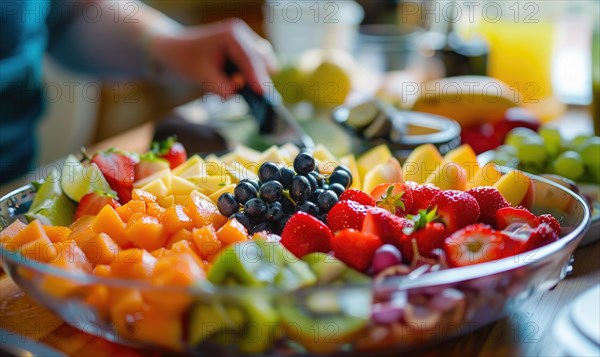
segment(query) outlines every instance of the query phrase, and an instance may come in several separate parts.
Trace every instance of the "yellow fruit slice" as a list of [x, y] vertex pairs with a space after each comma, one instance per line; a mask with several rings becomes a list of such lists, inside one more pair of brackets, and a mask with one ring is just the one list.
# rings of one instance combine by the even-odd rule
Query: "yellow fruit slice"
[[383, 183], [392, 182], [402, 182], [402, 170], [399, 162], [395, 158], [391, 157], [384, 163], [377, 165], [372, 169], [367, 172], [364, 178], [362, 189], [362, 191], [366, 192], [370, 192], [378, 185]]
[[488, 163], [476, 172], [467, 184], [466, 189], [470, 189], [475, 187], [484, 186], [493, 186], [502, 177], [502, 173], [498, 170], [497, 165], [492, 163]]
[[369, 150], [359, 157], [357, 161], [360, 176], [363, 180], [368, 171], [377, 166], [386, 163], [389, 159], [393, 157], [392, 153], [389, 149], [385, 144], [381, 144]]
[[508, 202], [513, 206], [523, 205], [523, 206], [527, 207], [529, 203], [525, 202], [528, 194], [533, 192], [531, 179], [521, 171], [517, 170], [511, 170], [497, 181], [494, 185], [495, 188], [499, 190]]
[[434, 145], [430, 144], [423, 144], [413, 150], [406, 160], [402, 168], [404, 177], [404, 181], [413, 181], [420, 184], [424, 183], [428, 176], [432, 174], [439, 167], [443, 160], [442, 156]]
[[199, 155], [194, 155], [171, 171], [174, 175], [184, 177], [190, 176], [194, 176], [193, 173], [198, 171], [202, 172], [202, 165], [204, 161], [202, 159]]
[[231, 184], [223, 187], [219, 190], [209, 195], [209, 197], [213, 202], [217, 202], [218, 198], [224, 193], [233, 193], [236, 186], [235, 184]]
[[467, 183], [467, 175], [465, 169], [455, 162], [448, 162], [441, 165], [427, 178], [426, 183], [431, 183], [443, 190], [464, 190]]
[[313, 156], [318, 163], [320, 173], [325, 174], [331, 174], [338, 165], [337, 159], [323, 144], [319, 144], [314, 148]]
[[453, 162], [457, 163], [466, 171], [468, 180], [469, 182], [473, 176], [479, 168], [477, 161], [477, 157], [474, 151], [469, 144], [464, 144], [448, 152], [444, 157], [444, 163]]
[[147, 184], [140, 189], [147, 192], [148, 192], [152, 194], [158, 198], [166, 196], [169, 194], [169, 190], [162, 179], [159, 178]]

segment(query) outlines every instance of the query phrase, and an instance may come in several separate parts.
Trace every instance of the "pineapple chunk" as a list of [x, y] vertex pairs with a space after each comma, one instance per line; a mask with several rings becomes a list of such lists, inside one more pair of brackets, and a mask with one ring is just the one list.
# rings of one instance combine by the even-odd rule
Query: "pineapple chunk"
[[384, 164], [393, 156], [389, 149], [385, 144], [381, 144], [369, 150], [361, 156], [357, 161], [360, 176], [364, 180], [365, 176], [370, 170], [378, 165]]
[[217, 202], [218, 198], [224, 193], [233, 193], [236, 185], [235, 184], [231, 184], [221, 188], [221, 189], [209, 195], [209, 197], [213, 202]]
[[197, 167], [201, 169], [204, 161], [199, 155], [194, 155], [191, 157], [186, 161], [174, 169], [172, 171], [173, 175], [184, 177], [184, 173], [185, 173], [189, 170], [197, 171]]
[[159, 178], [149, 183], [141, 188], [141, 190], [148, 192], [156, 196], [157, 197], [163, 197], [168, 195], [169, 193], [169, 189], [161, 178]]
[[362, 183], [355, 157], [353, 154], [349, 154], [340, 158], [340, 164], [344, 165], [351, 171], [352, 175], [352, 184], [349, 188], [361, 190], [362, 186]]
[[176, 176], [172, 176], [172, 179], [170, 193], [173, 195], [187, 195], [199, 188], [191, 182], [184, 178]]

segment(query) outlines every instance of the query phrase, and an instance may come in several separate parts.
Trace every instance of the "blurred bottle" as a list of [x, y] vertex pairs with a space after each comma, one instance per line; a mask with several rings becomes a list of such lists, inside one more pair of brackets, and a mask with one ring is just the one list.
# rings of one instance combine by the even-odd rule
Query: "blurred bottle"
[[592, 87], [593, 93], [592, 106], [592, 118], [594, 126], [595, 135], [600, 135], [600, 19], [595, 19], [594, 31], [592, 38]]

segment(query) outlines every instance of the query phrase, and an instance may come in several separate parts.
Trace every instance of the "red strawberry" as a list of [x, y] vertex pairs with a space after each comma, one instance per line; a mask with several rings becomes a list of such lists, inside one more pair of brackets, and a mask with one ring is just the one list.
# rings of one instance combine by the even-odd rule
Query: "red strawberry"
[[115, 208], [121, 205], [116, 201], [114, 196], [106, 194], [96, 192], [92, 192], [87, 194], [83, 196], [78, 204], [74, 217], [74, 221], [85, 215], [97, 215], [107, 204]]
[[370, 194], [376, 202], [376, 205], [400, 216], [405, 216], [407, 212], [411, 209], [413, 202], [412, 193], [410, 187], [400, 182], [394, 183], [384, 183], [377, 186], [372, 190]]
[[479, 217], [480, 211], [479, 205], [474, 197], [465, 192], [456, 190], [446, 190], [438, 193], [432, 200], [429, 207], [436, 208], [437, 206], [437, 214], [439, 215], [439, 219], [446, 225], [449, 233], [452, 233], [471, 224], [476, 223]]
[[130, 156], [124, 153], [110, 149], [96, 154], [92, 157], [91, 162], [96, 164], [99, 168], [110, 186], [117, 194], [121, 203], [126, 203], [131, 200], [131, 196], [133, 188], [133, 184], [135, 179], [135, 167], [137, 160]]
[[537, 227], [540, 223], [538, 219], [535, 215], [525, 208], [521, 207], [507, 207], [499, 209], [496, 213], [496, 228], [500, 230], [504, 230], [509, 226], [514, 223], [519, 223], [528, 224], [532, 228]]
[[407, 212], [410, 214], [418, 214], [419, 210], [428, 208], [432, 199], [435, 195], [442, 190], [432, 184], [418, 184], [412, 181], [407, 181], [405, 184], [410, 187], [412, 195], [413, 201], [412, 208]]
[[336, 232], [343, 229], [350, 228], [360, 230], [363, 224], [364, 219], [367, 213], [367, 207], [351, 200], [347, 200], [345, 201], [341, 201], [332, 207], [327, 216], [327, 223], [332, 231]]
[[556, 218], [555, 218], [550, 214], [544, 214], [537, 217], [540, 224], [545, 223], [549, 225], [556, 233], [560, 235], [561, 230], [560, 225]]
[[507, 207], [510, 207], [510, 205], [503, 196], [496, 188], [489, 186], [480, 186], [468, 190], [467, 193], [474, 197], [479, 205], [480, 211], [479, 221], [492, 226], [496, 226], [496, 212], [500, 209]]
[[384, 244], [391, 244], [399, 247], [401, 240], [406, 235], [405, 231], [412, 231], [414, 224], [413, 222], [407, 219], [397, 216], [382, 208], [373, 208], [368, 211], [362, 226], [362, 232], [376, 235], [381, 239]]
[[509, 256], [512, 252], [507, 249], [510, 238], [502, 232], [494, 230], [490, 226], [483, 224], [475, 224], [466, 227], [453, 233], [450, 237], [446, 238], [444, 242], [444, 249], [448, 263], [452, 267], [459, 267], [477, 264], [491, 261]]
[[170, 164], [167, 160], [157, 157], [154, 153], [150, 152], [149, 153], [142, 155], [139, 162], [135, 165], [135, 181], [138, 181], [155, 173], [170, 168]]
[[351, 200], [359, 203], [366, 206], [375, 206], [376, 204], [375, 200], [371, 196], [364, 192], [359, 190], [353, 189], [348, 189], [342, 193], [339, 199], [340, 201], [345, 200]]
[[318, 252], [322, 252], [326, 253], [330, 251], [330, 242], [332, 238], [332, 232], [326, 225], [316, 218], [304, 212], [297, 212], [288, 221], [283, 230], [280, 242], [290, 251], [296, 256], [300, 258], [309, 253]]
[[366, 271], [371, 264], [375, 251], [383, 244], [380, 238], [374, 234], [363, 232], [353, 229], [343, 229], [335, 234], [331, 241], [331, 245], [335, 256], [349, 266], [360, 271]]
[[175, 168], [187, 160], [187, 153], [184, 147], [181, 143], [177, 142], [175, 137], [171, 137], [159, 142], [156, 141], [152, 143], [151, 152], [155, 153], [159, 157], [168, 160], [170, 164], [170, 168], [173, 169]]
[[534, 229], [531, 235], [527, 241], [526, 241], [522, 250], [523, 252], [533, 250], [556, 241], [559, 239], [559, 235], [552, 227], [552, 226], [546, 223], [541, 223]]
[[413, 238], [415, 240], [420, 255], [426, 257], [433, 258], [431, 252], [435, 249], [441, 249], [444, 245], [444, 241], [449, 235], [447, 228], [443, 223], [437, 222], [429, 222], [423, 227], [414, 231], [411, 235], [405, 236], [401, 243], [400, 247], [403, 259], [408, 265], [413, 261], [414, 253], [412, 242]]

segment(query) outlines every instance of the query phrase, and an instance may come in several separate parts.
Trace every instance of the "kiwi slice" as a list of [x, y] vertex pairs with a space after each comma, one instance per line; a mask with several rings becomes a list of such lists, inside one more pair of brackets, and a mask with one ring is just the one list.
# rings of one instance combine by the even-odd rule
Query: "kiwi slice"
[[331, 255], [324, 253], [318, 252], [305, 255], [302, 260], [308, 264], [310, 268], [317, 277], [317, 284], [322, 285], [343, 284], [358, 285], [367, 284], [371, 281], [369, 277], [355, 270], [350, 268], [341, 261]]
[[366, 127], [374, 121], [377, 117], [380, 112], [379, 107], [376, 102], [365, 102], [353, 107], [349, 110], [346, 122], [347, 125], [356, 130], [360, 130]]

